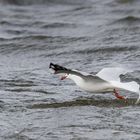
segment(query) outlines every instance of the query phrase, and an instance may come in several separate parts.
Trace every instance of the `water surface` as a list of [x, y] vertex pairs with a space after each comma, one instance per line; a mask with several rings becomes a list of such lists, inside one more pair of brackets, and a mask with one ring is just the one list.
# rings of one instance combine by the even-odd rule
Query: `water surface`
[[56, 140], [86, 140], [106, 140], [119, 139], [136, 140], [140, 139], [140, 116], [139, 105], [134, 104], [138, 95], [132, 93], [126, 92], [120, 93], [129, 97], [127, 104], [123, 101], [118, 101], [111, 93], [101, 94], [93, 94], [80, 90], [72, 81], [68, 80], [60, 81], [58, 77], [50, 73], [48, 68], [50, 62], [57, 63], [69, 68], [77, 69], [88, 72], [97, 72], [105, 67], [116, 66], [124, 67], [134, 71], [123, 76], [123, 80], [128, 81], [135, 80], [140, 84], [140, 25], [140, 16], [139, 0], [85, 0], [39, 0], [30, 0], [26, 1], [22, 0], [1, 0], [0, 3], [0, 98], [0, 140]]

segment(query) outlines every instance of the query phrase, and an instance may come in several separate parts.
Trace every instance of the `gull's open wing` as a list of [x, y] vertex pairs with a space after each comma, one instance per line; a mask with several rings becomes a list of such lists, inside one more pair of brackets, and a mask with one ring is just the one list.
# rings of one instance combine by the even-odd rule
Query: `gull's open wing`
[[122, 68], [114, 67], [116, 68], [105, 68], [98, 72], [96, 75], [102, 79], [106, 80], [107, 81], [120, 81], [120, 75], [123, 74], [127, 74], [125, 73], [130, 72]]

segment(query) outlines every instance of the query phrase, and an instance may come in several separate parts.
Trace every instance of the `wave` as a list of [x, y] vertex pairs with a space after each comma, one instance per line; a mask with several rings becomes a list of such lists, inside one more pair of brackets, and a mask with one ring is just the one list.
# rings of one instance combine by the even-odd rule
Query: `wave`
[[88, 2], [90, 1], [80, 0], [75, 0], [77, 1], [73, 0], [0, 0], [0, 4], [5, 4], [20, 5], [39, 5], [50, 4], [54, 3], [55, 4], [83, 4]]
[[120, 19], [119, 18], [116, 22], [115, 20], [115, 23], [119, 23], [124, 24], [122, 23], [127, 24], [139, 24], [140, 20], [140, 18], [135, 16], [127, 16], [125, 17], [124, 17]]
[[65, 28], [63, 27], [70, 28], [76, 28], [78, 26], [76, 24], [68, 23], [60, 23], [57, 22], [53, 23], [49, 23], [43, 26], [42, 28]]
[[111, 46], [113, 47], [108, 47], [102, 48], [104, 47], [99, 47], [91, 49], [87, 49], [75, 51], [75, 53], [81, 54], [85, 54], [86, 52], [86, 54], [99, 53], [111, 53], [116, 52], [114, 53], [119, 52], [131, 51], [136, 50], [140, 47], [136, 46], [121, 46], [123, 47], [117, 46]]
[[125, 4], [129, 3], [133, 3], [137, 1], [138, 0], [115, 0], [119, 3], [123, 4], [127, 3]]

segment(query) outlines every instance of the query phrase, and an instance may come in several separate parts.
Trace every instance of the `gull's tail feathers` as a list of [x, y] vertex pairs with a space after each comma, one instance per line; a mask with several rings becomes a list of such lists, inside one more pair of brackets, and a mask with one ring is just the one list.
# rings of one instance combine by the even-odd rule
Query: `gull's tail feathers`
[[137, 105], [140, 101], [140, 86], [137, 82], [133, 81], [125, 83], [120, 82], [116, 81], [110, 81], [111, 84], [116, 88], [129, 91], [136, 93], [139, 95], [138, 99], [137, 99], [136, 103]]

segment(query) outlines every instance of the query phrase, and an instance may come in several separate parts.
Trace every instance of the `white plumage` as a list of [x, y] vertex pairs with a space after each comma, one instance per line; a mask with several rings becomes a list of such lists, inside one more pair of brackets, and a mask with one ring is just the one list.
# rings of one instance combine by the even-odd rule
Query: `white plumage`
[[[105, 92], [111, 91], [112, 92], [116, 89], [129, 91], [132, 92], [137, 93], [139, 96], [139, 97], [136, 102], [137, 103], [139, 103], [140, 98], [140, 88], [139, 84], [134, 81], [128, 82], [121, 82], [120, 77], [121, 74], [125, 74], [129, 71], [124, 70], [126, 69], [118, 68], [105, 68], [100, 71], [95, 75], [87, 74], [89, 73], [82, 72], [75, 70], [68, 69], [64, 67], [60, 66], [56, 64], [52, 64], [51, 62], [50, 67], [50, 68], [54, 70], [55, 74], [58, 74], [63, 75], [62, 78], [63, 79], [68, 78], [74, 81], [78, 87], [79, 86], [82, 89], [86, 91], [91, 92], [97, 93], [100, 92], [100, 93]], [[123, 96], [118, 96], [121, 97]]]

